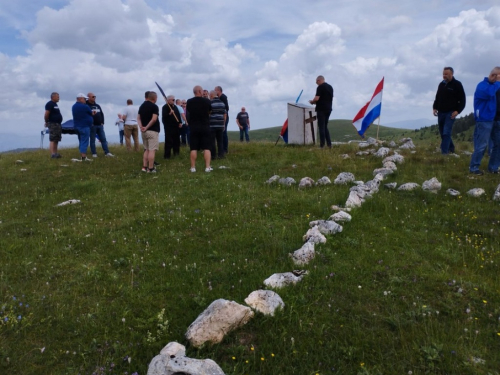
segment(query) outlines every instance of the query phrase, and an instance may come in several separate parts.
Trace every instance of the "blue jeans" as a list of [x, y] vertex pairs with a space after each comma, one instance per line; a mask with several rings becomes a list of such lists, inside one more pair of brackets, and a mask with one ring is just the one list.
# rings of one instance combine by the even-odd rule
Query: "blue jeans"
[[441, 145], [441, 153], [444, 154], [455, 153], [455, 146], [452, 140], [451, 136], [453, 124], [456, 119], [451, 119], [452, 110], [449, 112], [438, 112], [438, 122], [439, 132], [442, 140]]
[[331, 141], [328, 126], [329, 117], [331, 113], [331, 111], [317, 111], [317, 120], [320, 138], [320, 147], [324, 147], [326, 141], [327, 146], [331, 148]]
[[120, 144], [123, 145], [124, 134], [124, 130], [119, 130], [119, 132]]
[[225, 127], [223, 133], [223, 147], [224, 153], [227, 153], [228, 151], [228, 139], [227, 130], [229, 119], [229, 113], [227, 112]]
[[243, 142], [243, 137], [245, 136], [246, 143], [247, 142], [249, 142], [249, 133], [248, 126], [243, 126], [243, 129], [240, 129], [240, 141]]
[[86, 154], [89, 143], [90, 132], [90, 128], [88, 127], [83, 128], [77, 127], [74, 128], [78, 131], [79, 146], [79, 150], [81, 154]]
[[90, 146], [92, 154], [96, 154], [96, 143], [95, 145], [96, 135], [97, 135], [100, 141], [105, 154], [108, 154], [109, 152], [108, 146], [104, 130], [104, 127], [101, 125], [93, 125], [90, 130]]
[[477, 122], [474, 131], [474, 151], [471, 157], [470, 167], [469, 168], [471, 172], [479, 170], [480, 164], [488, 145], [490, 138], [493, 140], [493, 146], [488, 165], [488, 169], [490, 172], [497, 171], [500, 166], [500, 121], [492, 121], [490, 122]]

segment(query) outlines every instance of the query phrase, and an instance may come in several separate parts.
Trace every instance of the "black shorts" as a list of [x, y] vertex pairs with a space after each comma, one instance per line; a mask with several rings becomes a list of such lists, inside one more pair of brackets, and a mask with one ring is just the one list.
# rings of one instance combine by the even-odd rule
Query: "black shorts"
[[60, 142], [62, 138], [62, 129], [61, 124], [57, 123], [53, 123], [49, 122], [48, 124], [49, 134], [49, 141], [52, 142]]
[[211, 135], [210, 128], [205, 129], [191, 129], [190, 142], [190, 151], [197, 150], [211, 150], [212, 139]]

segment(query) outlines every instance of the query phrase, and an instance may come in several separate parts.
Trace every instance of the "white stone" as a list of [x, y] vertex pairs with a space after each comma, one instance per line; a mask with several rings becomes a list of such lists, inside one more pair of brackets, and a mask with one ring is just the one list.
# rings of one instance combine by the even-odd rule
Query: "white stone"
[[318, 227], [316, 226], [307, 231], [305, 235], [303, 237], [303, 242], [322, 243], [326, 243], [326, 237], [320, 232]]
[[389, 156], [384, 159], [383, 159], [382, 163], [385, 163], [389, 161], [393, 162], [397, 164], [402, 164], [404, 161], [404, 156], [401, 155], [396, 153], [396, 154]]
[[317, 180], [316, 185], [326, 185], [331, 184], [331, 180], [326, 176], [321, 177], [323, 178], [318, 179], [318, 182]]
[[364, 185], [364, 182], [360, 180], [356, 181], [353, 181], [354, 184], [360, 186], [360, 185]]
[[349, 208], [353, 208], [360, 207], [362, 203], [362, 202], [357, 193], [358, 192], [352, 191], [351, 191], [347, 200], [345, 206]]
[[393, 148], [397, 146], [397, 145], [394, 141], [390, 141], [392, 142], [389, 142], [388, 147]]
[[394, 170], [389, 168], [378, 168], [373, 171], [373, 175], [381, 174], [382, 176], [386, 176], [390, 175], [394, 173]]
[[221, 169], [231, 169], [229, 167], [222, 165], [217, 168]]
[[314, 243], [310, 242], [306, 242], [301, 248], [295, 251], [291, 254], [289, 254], [293, 261], [296, 265], [304, 265], [309, 263], [315, 256]]
[[397, 190], [411, 191], [416, 189], [421, 186], [420, 185], [416, 183], [410, 182], [399, 186], [399, 187]]
[[351, 215], [346, 212], [342, 211], [340, 211], [330, 216], [329, 220], [332, 220], [336, 222], [350, 222], [352, 218]]
[[426, 191], [428, 191], [436, 193], [441, 189], [442, 184], [438, 181], [436, 177], [434, 177], [429, 180], [425, 181], [422, 185], [422, 189]]
[[280, 176], [278, 175], [274, 175], [266, 181], [267, 184], [271, 184], [279, 180], [280, 178]]
[[371, 195], [372, 194], [376, 193], [379, 191], [380, 183], [382, 180], [381, 176], [377, 175], [376, 175], [374, 179], [369, 181], [368, 181], [363, 185], [366, 190], [367, 188]]
[[474, 197], [479, 197], [485, 194], [485, 190], [481, 188], [473, 188], [467, 192], [468, 195]]
[[340, 155], [341, 158], [345, 160], [345, 159], [349, 159], [351, 157], [347, 154], [344, 154]]
[[[336, 146], [348, 144], [345, 142], [331, 142], [332, 146]], [[350, 141], [349, 142], [350, 144]]]
[[216, 343], [221, 342], [225, 335], [229, 332], [247, 323], [254, 315], [253, 311], [249, 308], [232, 301], [221, 299], [217, 299], [208, 306], [206, 310], [201, 313], [189, 327], [186, 333], [186, 337], [193, 346], [198, 347], [202, 346], [205, 342]]
[[293, 178], [289, 177], [285, 177], [287, 178], [282, 178], [278, 180], [278, 183], [286, 186], [290, 186], [294, 184], [296, 184], [296, 182]]
[[368, 144], [373, 145], [377, 144], [377, 140], [372, 137], [369, 137], [366, 141]]
[[245, 299], [245, 303], [252, 308], [266, 315], [274, 316], [276, 309], [283, 309], [285, 305], [282, 299], [276, 292], [268, 290], [258, 290], [253, 292]]
[[82, 160], [80, 159], [72, 158], [71, 161], [74, 162], [82, 162]]
[[67, 205], [80, 203], [80, 200], [72, 199], [71, 200], [65, 201], [58, 204], [55, 206], [63, 206]]
[[309, 223], [310, 227], [312, 228], [316, 226], [317, 226], [319, 231], [323, 234], [325, 235], [329, 235], [338, 233], [342, 232], [343, 228], [343, 227], [334, 221], [330, 220], [317, 220]]
[[330, 208], [335, 211], [340, 211], [343, 209], [337, 205], [332, 205]]
[[493, 196], [493, 200], [496, 201], [500, 200], [500, 185], [498, 185]]
[[208, 359], [202, 360], [189, 358], [185, 356], [185, 347], [177, 342], [170, 342], [161, 350], [160, 355], [153, 358], [149, 365], [147, 375], [174, 375], [178, 374], [191, 375], [224, 375], [224, 373], [220, 367], [212, 360]]
[[468, 156], [472, 155], [472, 152], [468, 151], [464, 151], [461, 153]]
[[338, 185], [341, 184], [346, 184], [354, 181], [355, 179], [354, 175], [352, 173], [348, 172], [341, 172], [334, 181], [334, 184]]
[[378, 149], [378, 150], [374, 155], [374, 156], [379, 157], [384, 157], [388, 155], [390, 151], [390, 149], [385, 147], [382, 147]]
[[23, 168], [19, 170], [23, 172], [27, 171], [27, 169]]
[[388, 183], [384, 185], [386, 188], [391, 189], [395, 189], [397, 187], [397, 183], [395, 182], [391, 182], [393, 183]]
[[371, 193], [369, 188], [365, 185], [360, 185], [362, 186], [355, 186], [350, 188], [350, 192], [356, 192], [362, 203], [364, 202], [364, 198], [371, 198]]
[[355, 154], [358, 156], [363, 156], [371, 154], [367, 151], [360, 151]]
[[17, 165], [18, 164], [23, 163], [25, 162], [22, 160], [16, 160]]
[[299, 184], [299, 188], [303, 188], [310, 187], [314, 186], [315, 183], [313, 179], [309, 177], [305, 177], [301, 179]]
[[397, 170], [397, 167], [395, 163], [391, 161], [386, 161], [388, 162], [383, 163], [383, 167], [387, 169], [391, 169], [395, 171]]
[[294, 271], [294, 273], [290, 272], [282, 273], [278, 273], [274, 274], [265, 280], [264, 279], [264, 284], [269, 287], [274, 288], [281, 288], [289, 285], [293, 285], [302, 280], [302, 279], [307, 272], [303, 272], [299, 274]]
[[370, 144], [366, 142], [360, 142], [359, 144], [359, 148], [365, 148], [370, 146]]
[[403, 149], [414, 149], [415, 147], [415, 145], [413, 143], [411, 138], [407, 138], [403, 144], [398, 148]]
[[446, 192], [448, 195], [455, 196], [459, 196], [460, 194], [460, 192], [456, 190], [450, 188], [449, 189], [448, 188]]

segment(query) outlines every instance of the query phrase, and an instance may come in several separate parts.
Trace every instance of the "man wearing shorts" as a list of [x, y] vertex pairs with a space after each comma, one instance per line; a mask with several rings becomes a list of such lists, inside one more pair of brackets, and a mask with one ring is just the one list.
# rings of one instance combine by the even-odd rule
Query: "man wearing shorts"
[[59, 99], [59, 95], [56, 91], [51, 94], [51, 99], [45, 106], [45, 112], [44, 116], [45, 124], [49, 131], [49, 137], [50, 145], [49, 147], [51, 155], [51, 158], [61, 158], [61, 156], [58, 152], [58, 144], [62, 138], [62, 131], [61, 124], [63, 119], [58, 106]]
[[201, 86], [194, 86], [193, 91], [194, 97], [187, 100], [186, 108], [191, 135], [190, 144], [190, 150], [191, 172], [196, 172], [195, 164], [198, 150], [203, 150], [205, 162], [205, 172], [211, 172], [212, 170], [210, 165], [211, 159], [211, 135], [209, 122], [209, 118], [211, 110], [211, 103], [209, 99], [203, 97], [203, 90]]
[[137, 122], [142, 135], [143, 144], [145, 151], [143, 155], [143, 165], [142, 172], [156, 173], [156, 169], [154, 165], [155, 153], [159, 146], [159, 141], [160, 123], [158, 119], [159, 113], [159, 107], [155, 104], [157, 100], [157, 95], [155, 91], [150, 91], [145, 102], [140, 106], [137, 118]]

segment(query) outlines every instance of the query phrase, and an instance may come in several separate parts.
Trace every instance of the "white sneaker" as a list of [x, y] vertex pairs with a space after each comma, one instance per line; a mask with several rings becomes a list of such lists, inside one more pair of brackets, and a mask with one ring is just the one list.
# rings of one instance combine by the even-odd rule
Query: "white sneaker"
[[108, 153], [104, 156], [109, 157], [114, 157], [116, 156], [111, 153]]
[[96, 158], [99, 156], [97, 154], [93, 154], [92, 157]]
[[213, 168], [211, 167], [209, 167], [205, 169], [205, 172], [209, 173], [209, 172], [213, 171]]
[[192, 167], [194, 168], [190, 168], [190, 170], [192, 173], [196, 172], [196, 168]]

